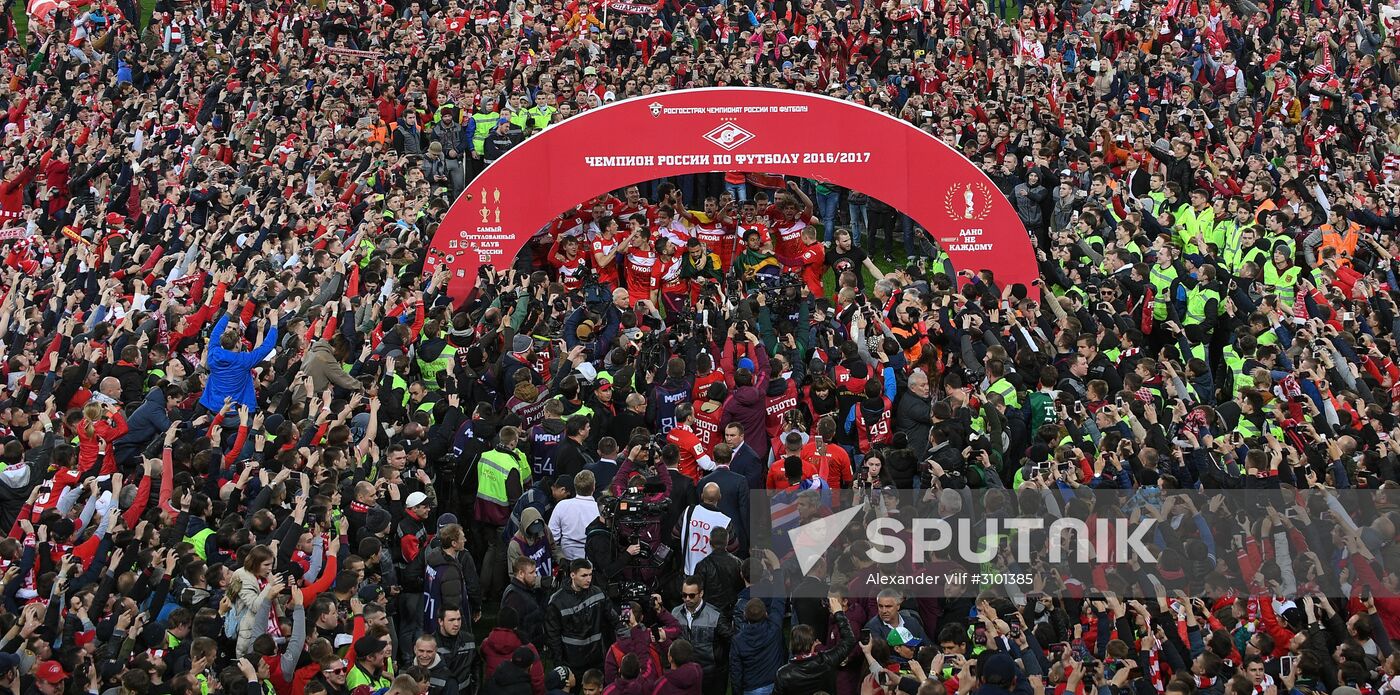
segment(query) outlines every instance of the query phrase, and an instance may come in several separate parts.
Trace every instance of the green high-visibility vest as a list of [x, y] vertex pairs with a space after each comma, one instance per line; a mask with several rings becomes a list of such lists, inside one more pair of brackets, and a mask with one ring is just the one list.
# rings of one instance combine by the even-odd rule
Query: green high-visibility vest
[[442, 350], [438, 357], [432, 360], [416, 359], [422, 378], [426, 384], [440, 386], [437, 375], [450, 368], [457, 352], [455, 347], [449, 344]]
[[212, 529], [206, 528], [197, 532], [192, 536], [186, 535], [182, 541], [192, 544], [197, 555], [202, 560], [208, 561], [206, 549], [207, 539], [215, 533]]
[[484, 155], [484, 143], [499, 122], [499, 115], [495, 110], [475, 113], [473, 119], [473, 134], [472, 138], [474, 151], [479, 155]]
[[1205, 315], [1210, 299], [1217, 300], [1217, 314], [1219, 307], [1223, 302], [1219, 292], [1210, 288], [1202, 289], [1199, 285], [1188, 291], [1184, 322], [1186, 326], [1204, 323], [1207, 318], [1216, 318]]
[[1154, 264], [1151, 268], [1149, 275], [1150, 282], [1156, 291], [1154, 301], [1153, 317], [1157, 320], [1165, 320], [1168, 316], [1168, 303], [1170, 299], [1170, 290], [1178, 275], [1176, 268], [1170, 265], [1163, 269], [1160, 265]]
[[1245, 370], [1245, 361], [1232, 346], [1227, 346], [1224, 350], [1223, 358], [1227, 367], [1231, 372], [1233, 384], [1233, 393], [1237, 394], [1247, 386], [1248, 376]]
[[1147, 197], [1153, 201], [1152, 208], [1146, 212], [1155, 215], [1158, 210], [1160, 210], [1165, 200], [1165, 192], [1159, 191], [1150, 191]]
[[528, 483], [531, 474], [527, 459], [518, 451], [507, 453], [495, 448], [481, 455], [478, 466], [478, 498], [503, 506], [509, 507], [512, 503], [507, 492], [507, 481], [512, 470], [519, 471], [522, 487]]
[[1222, 240], [1222, 250], [1225, 266], [1236, 273], [1243, 262], [1246, 249], [1242, 248], [1242, 235], [1245, 230], [1254, 227], [1254, 223], [1247, 223], [1242, 225], [1233, 219], [1227, 219], [1215, 224], [1215, 235]]
[[346, 686], [349, 691], [354, 692], [358, 688], [367, 687], [369, 691], [377, 691], [386, 690], [392, 686], [393, 675], [391, 667], [387, 667], [377, 676], [372, 678], [357, 665], [351, 669], [347, 677]]
[[1213, 208], [1208, 207], [1198, 212], [1188, 204], [1178, 209], [1176, 220], [1181, 228], [1181, 236], [1184, 254], [1204, 253], [1206, 249], [1200, 249], [1194, 241], [1198, 233], [1202, 236], [1207, 243], [1212, 243], [1214, 235], [1214, 213]]
[[531, 126], [537, 130], [543, 129], [552, 123], [553, 116], [556, 112], [556, 108], [552, 106], [533, 106], [525, 111], [529, 118]]
[[403, 393], [401, 406], [406, 409], [409, 401], [408, 384], [399, 374], [395, 373], [391, 377], [391, 390], [399, 390]]
[[1245, 439], [1262, 436], [1262, 429], [1242, 415], [1233, 431]]
[[1016, 409], [1020, 408], [1019, 398], [1015, 387], [1004, 376], [989, 385], [987, 391], [1001, 396], [1007, 408]]
[[1299, 266], [1293, 265], [1281, 273], [1277, 269], [1274, 263], [1271, 259], [1264, 267], [1264, 283], [1271, 288], [1277, 296], [1282, 306], [1291, 309], [1295, 299], [1295, 289], [1301, 270]]

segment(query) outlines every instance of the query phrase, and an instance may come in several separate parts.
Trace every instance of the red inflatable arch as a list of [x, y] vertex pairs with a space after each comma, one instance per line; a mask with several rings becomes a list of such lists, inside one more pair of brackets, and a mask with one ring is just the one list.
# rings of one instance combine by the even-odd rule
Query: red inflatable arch
[[863, 106], [825, 96], [784, 90], [745, 88], [708, 88], [670, 92], [620, 101], [566, 120], [523, 142], [482, 172], [448, 211], [434, 237], [425, 270], [431, 274], [441, 262], [451, 269], [450, 294], [460, 302], [474, 286], [477, 268], [486, 262], [505, 269], [532, 235], [565, 210], [600, 193], [667, 176], [730, 170], [774, 173], [823, 181], [864, 192], [906, 213], [920, 226], [931, 231], [958, 269], [993, 270], [1000, 283], [1023, 283], [1035, 297], [1036, 261], [1030, 239], [1012, 206], [970, 161], [934, 137], [902, 121]]

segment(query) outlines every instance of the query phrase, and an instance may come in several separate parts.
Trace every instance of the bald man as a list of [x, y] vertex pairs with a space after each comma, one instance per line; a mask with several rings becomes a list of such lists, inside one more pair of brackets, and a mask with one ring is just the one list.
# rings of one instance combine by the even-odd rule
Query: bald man
[[731, 518], [717, 509], [723, 497], [718, 484], [711, 482], [704, 485], [700, 492], [700, 502], [688, 509], [681, 519], [678, 531], [681, 535], [686, 575], [693, 574], [698, 563], [712, 553], [711, 540], [711, 532], [717, 528], [730, 528]]
[[99, 383], [98, 392], [109, 399], [115, 404], [122, 404], [122, 389], [120, 380], [116, 377], [112, 376], [106, 376]]

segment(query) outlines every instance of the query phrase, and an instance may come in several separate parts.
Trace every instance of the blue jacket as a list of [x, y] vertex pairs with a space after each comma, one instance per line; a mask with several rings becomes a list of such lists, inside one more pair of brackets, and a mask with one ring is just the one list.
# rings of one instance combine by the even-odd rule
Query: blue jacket
[[210, 336], [207, 363], [210, 371], [207, 383], [198, 403], [213, 411], [219, 411], [226, 397], [232, 397], [235, 403], [248, 406], [250, 410], [256, 410], [257, 404], [252, 368], [269, 355], [277, 343], [277, 326], [272, 326], [261, 343], [250, 352], [235, 352], [224, 349], [220, 346], [220, 340], [228, 324], [229, 317], [225, 314], [216, 324]]
[[172, 425], [166, 410], [166, 396], [161, 388], [157, 387], [147, 393], [144, 403], [128, 418], [128, 433], [114, 443], [114, 452], [119, 463], [127, 463], [155, 438], [164, 434]]
[[742, 617], [743, 601], [736, 606], [734, 620], [738, 629], [733, 638], [730, 650], [730, 676], [732, 680], [733, 690], [736, 694], [770, 685], [776, 681], [777, 669], [787, 662], [783, 636], [784, 600], [776, 598], [764, 599], [768, 612], [768, 621], [757, 623], [746, 622]]

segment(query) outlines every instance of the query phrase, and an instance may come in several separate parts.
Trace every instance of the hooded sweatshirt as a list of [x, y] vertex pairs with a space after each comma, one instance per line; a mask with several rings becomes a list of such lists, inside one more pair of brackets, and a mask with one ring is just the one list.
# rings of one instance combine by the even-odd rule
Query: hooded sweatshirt
[[[513, 567], [518, 558], [527, 557], [534, 561], [538, 571], [542, 577], [548, 577], [554, 574], [555, 563], [564, 561], [562, 551], [555, 542], [547, 526], [539, 509], [532, 507], [526, 507], [521, 512], [520, 527], [512, 537], [507, 549], [507, 567]], [[538, 521], [542, 523], [540, 536], [532, 537], [528, 533], [531, 525]]]
[[662, 678], [653, 689], [651, 695], [700, 695], [703, 672], [701, 667], [698, 663], [692, 662], [680, 666], [666, 672]]

